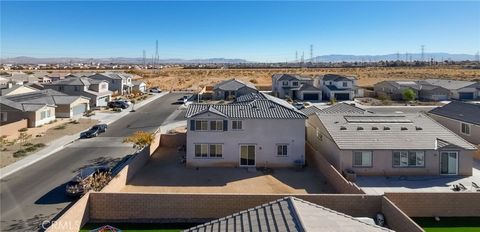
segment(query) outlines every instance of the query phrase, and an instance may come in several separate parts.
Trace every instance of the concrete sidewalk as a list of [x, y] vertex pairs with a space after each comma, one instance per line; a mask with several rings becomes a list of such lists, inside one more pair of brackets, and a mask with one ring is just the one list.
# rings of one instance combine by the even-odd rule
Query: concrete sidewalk
[[[73, 135], [67, 135], [52, 141], [45, 148], [22, 159], [5, 167], [0, 169], [0, 180], [1, 180], [12, 174], [49, 156], [61, 150], [65, 147], [79, 139], [79, 134]], [[132, 106], [128, 108], [119, 113], [101, 113], [97, 112], [90, 118], [97, 120], [101, 123], [110, 124], [125, 116], [129, 114]], [[136, 110], [169, 93], [167, 92], [162, 92], [151, 97], [139, 103], [134, 106]]]

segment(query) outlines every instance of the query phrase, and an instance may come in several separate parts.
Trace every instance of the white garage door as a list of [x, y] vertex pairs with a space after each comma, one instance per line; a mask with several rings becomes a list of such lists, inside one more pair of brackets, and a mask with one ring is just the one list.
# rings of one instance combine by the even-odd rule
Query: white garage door
[[87, 104], [80, 104], [78, 105], [73, 107], [72, 110], [73, 116], [83, 115], [87, 110]]

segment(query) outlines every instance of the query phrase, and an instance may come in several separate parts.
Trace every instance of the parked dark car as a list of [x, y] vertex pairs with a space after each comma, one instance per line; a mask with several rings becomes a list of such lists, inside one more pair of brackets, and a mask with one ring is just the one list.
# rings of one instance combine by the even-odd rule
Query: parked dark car
[[150, 89], [149, 92], [154, 93], [161, 93], [162, 92], [161, 89], [158, 88], [158, 87], [154, 87]]
[[86, 131], [81, 133], [80, 136], [80, 138], [90, 138], [98, 136], [101, 132], [102, 133], [106, 132], [107, 126], [106, 124], [100, 124], [93, 126], [93, 127]]
[[68, 182], [67, 181], [65, 192], [66, 190], [66, 195], [72, 197], [78, 197], [82, 196], [85, 192], [82, 182], [88, 178], [92, 177], [101, 173], [109, 173], [111, 169], [107, 166], [96, 166], [94, 167], [89, 167], [81, 169], [78, 174], [73, 179]]
[[182, 97], [178, 99], [177, 98], [177, 103], [180, 104], [184, 104], [193, 96], [188, 96], [186, 95]]
[[125, 109], [129, 107], [128, 103], [124, 101], [112, 101], [108, 103], [108, 107], [113, 108], [118, 108]]

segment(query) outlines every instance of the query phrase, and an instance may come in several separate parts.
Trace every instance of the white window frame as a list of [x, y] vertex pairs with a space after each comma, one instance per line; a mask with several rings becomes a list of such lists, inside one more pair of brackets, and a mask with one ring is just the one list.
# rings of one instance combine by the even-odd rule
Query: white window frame
[[[211, 158], [222, 158], [223, 156], [223, 144], [209, 144], [208, 153], [208, 157]], [[212, 151], [212, 146], [213, 146], [215, 150], [215, 154], [213, 156]]]
[[[470, 124], [462, 122], [460, 124], [460, 132], [465, 135], [470, 135], [471, 133], [471, 129]], [[464, 132], [464, 125], [465, 127], [466, 130]]]
[[[209, 156], [209, 144], [194, 144], [194, 157], [197, 158], [205, 158]], [[197, 153], [197, 145], [200, 150], [200, 153]], [[205, 153], [202, 152], [206, 151], [205, 152]]]
[[[374, 152], [365, 150], [361, 151], [353, 151], [352, 154], [352, 167], [369, 168], [373, 167], [373, 153]], [[362, 164], [355, 164], [355, 156], [359, 154], [357, 153], [360, 153], [362, 157]], [[368, 154], [369, 155], [369, 159], [365, 159], [364, 156], [364, 155]]]
[[[277, 144], [276, 147], [277, 148], [276, 151], [278, 157], [287, 157], [288, 155], [288, 149], [289, 151], [288, 146], [289, 148], [288, 144]], [[281, 146], [281, 150], [279, 150], [280, 148]]]
[[[208, 120], [195, 120], [195, 131], [208, 131], [209, 128], [208, 127], [209, 125]], [[199, 125], [197, 123], [201, 124], [200, 125], [200, 127], [196, 127]], [[205, 128], [202, 127], [205, 126]]]
[[[225, 130], [223, 128], [223, 120], [211, 120], [210, 122], [209, 120], [210, 130], [211, 131], [221, 131]], [[216, 129], [213, 129], [214, 128]]]
[[[237, 130], [235, 131], [243, 130], [243, 121], [241, 120], [232, 120], [232, 130]], [[234, 125], [235, 125], [235, 123], [237, 127], [236, 129]], [[241, 125], [240, 126], [240, 127], [237, 126]]]
[[[399, 151], [393, 151], [392, 154], [392, 166], [395, 168], [421, 168], [425, 167], [425, 151], [421, 150], [401, 150]], [[411, 164], [410, 160], [411, 162], [412, 155], [415, 155], [415, 164]], [[395, 157], [398, 153], [399, 158], [398, 159], [398, 164], [395, 163]]]

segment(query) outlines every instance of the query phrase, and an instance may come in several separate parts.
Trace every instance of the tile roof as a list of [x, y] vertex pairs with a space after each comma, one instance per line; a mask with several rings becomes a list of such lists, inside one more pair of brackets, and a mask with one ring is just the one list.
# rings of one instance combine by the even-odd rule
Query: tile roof
[[429, 113], [453, 119], [460, 121], [478, 125], [480, 125], [480, 104], [467, 103], [458, 101], [453, 101], [448, 104], [443, 106], [432, 109]]
[[427, 79], [419, 82], [422, 83], [427, 83], [433, 85], [440, 86], [447, 89], [452, 90], [454, 90], [464, 88], [477, 83], [477, 84], [480, 82], [468, 81], [453, 80], [441, 79]]
[[237, 79], [229, 79], [231, 80], [226, 80], [219, 83], [214, 86], [214, 90], [217, 89], [228, 91], [235, 91], [245, 86], [256, 90], [256, 88], [254, 84], [249, 82], [245, 82]]
[[215, 113], [228, 118], [244, 118], [267, 119], [305, 119], [306, 117], [303, 113], [284, 100], [262, 93], [251, 93], [238, 97], [235, 102], [227, 104], [200, 104], [196, 103], [192, 104], [187, 108], [186, 117], [189, 118], [207, 112]]
[[330, 232], [337, 231], [344, 231], [348, 232], [355, 231], [373, 232], [380, 231], [392, 231], [386, 228], [364, 222], [358, 219], [353, 217], [310, 202], [293, 197], [286, 197], [281, 199], [252, 208], [185, 230], [189, 232], [212, 231], [212, 232], [227, 231], [318, 231]]
[[423, 149], [434, 150], [438, 149], [438, 139], [461, 148], [469, 150], [474, 150], [477, 148], [441, 125], [426, 115], [421, 113], [413, 114], [369, 114], [365, 115], [316, 113], [317, 116], [324, 126], [339, 148], [343, 150], [366, 149]]
[[97, 78], [106, 77], [110, 79], [125, 79], [132, 78], [132, 75], [126, 73], [112, 72], [106, 72], [104, 73], [98, 73], [88, 76], [88, 77], [93, 79]]
[[103, 80], [99, 80], [86, 77], [69, 76], [64, 79], [62, 79], [55, 81], [51, 83], [46, 83], [43, 85], [63, 85], [82, 86], [89, 86], [92, 84], [98, 84], [102, 82], [107, 82]]
[[32, 89], [33, 92], [35, 89], [26, 85], [12, 85], [12, 87], [10, 88], [4, 88], [0, 89], [0, 96], [4, 96], [7, 95], [13, 91], [18, 89], [21, 88], [28, 88]]
[[50, 89], [40, 90], [32, 92], [20, 94], [6, 96], [1, 100], [6, 99], [21, 104], [33, 104], [54, 105], [70, 104], [80, 98], [87, 98], [80, 96], [70, 96], [60, 92]]
[[321, 89], [314, 86], [308, 83], [304, 83], [302, 84], [297, 88], [292, 89], [292, 90], [303, 91], [321, 91]]
[[341, 113], [348, 114], [368, 114], [372, 113], [368, 111], [347, 103], [338, 103], [333, 105], [325, 107], [320, 108], [314, 105], [303, 109], [301, 111], [308, 116], [318, 113], [337, 114], [343, 114]]
[[351, 81], [357, 78], [354, 76], [348, 76], [336, 74], [326, 74], [317, 76], [319, 78], [325, 81]]
[[276, 79], [278, 80], [276, 81], [283, 81], [300, 80], [298, 81], [305, 80], [311, 80], [313, 79], [308, 76], [296, 74], [274, 74], [272, 77]]

